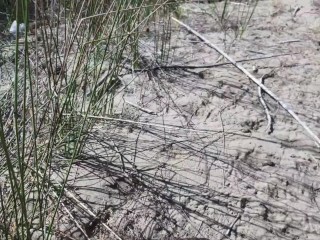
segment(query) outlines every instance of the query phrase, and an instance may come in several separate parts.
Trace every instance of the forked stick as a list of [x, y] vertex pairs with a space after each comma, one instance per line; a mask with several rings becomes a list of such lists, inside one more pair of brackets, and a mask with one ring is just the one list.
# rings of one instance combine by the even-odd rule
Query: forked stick
[[[267, 133], [270, 134], [272, 133], [273, 129], [272, 123], [273, 121], [271, 116], [267, 105], [263, 97], [262, 92], [262, 90], [259, 86], [258, 89], [258, 93], [259, 99], [264, 108], [267, 117], [268, 123], [266, 129]], [[273, 70], [271, 73], [265, 74], [260, 78], [260, 81], [263, 85], [265, 79], [274, 75]]]
[[306, 124], [306, 123], [302, 121], [294, 111], [288, 107], [286, 103], [285, 103], [276, 95], [271, 91], [247, 70], [235, 61], [218, 47], [212, 43], [199, 33], [187, 25], [176, 19], [176, 18], [172, 17], [173, 20], [179, 24], [184, 27], [190, 32], [196, 36], [207, 45], [215, 50], [222, 55], [229, 61], [237, 68], [245, 74], [256, 84], [283, 107], [301, 126], [305, 129], [310, 136], [315, 142], [316, 146], [320, 148], [320, 140], [318, 136], [314, 133], [311, 130]]

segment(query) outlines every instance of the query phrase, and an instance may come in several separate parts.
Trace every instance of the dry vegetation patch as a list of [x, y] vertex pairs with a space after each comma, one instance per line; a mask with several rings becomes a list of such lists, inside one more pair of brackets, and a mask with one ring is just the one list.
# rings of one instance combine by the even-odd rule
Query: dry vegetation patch
[[[155, 4], [152, 8], [127, 5], [117, 12], [117, 1], [97, 8], [92, 5], [94, 1], [88, 1], [86, 10], [79, 5], [73, 6], [83, 10], [76, 22], [61, 18], [52, 26], [40, 28], [38, 37], [31, 38], [29, 60], [15, 65], [8, 59], [15, 59], [14, 55], [5, 58], [1, 66], [1, 95], [3, 99], [1, 107], [3, 135], [1, 157], [1, 199], [0, 232], [7, 239], [31, 230], [25, 237], [42, 239], [51, 229], [51, 237], [61, 239], [318, 239], [320, 234], [319, 225], [319, 150], [314, 141], [291, 115], [240, 71], [192, 33], [171, 20], [172, 16], [178, 18], [233, 58], [290, 107], [318, 138], [320, 122], [319, 37], [316, 24], [319, 17], [317, 1], [267, 1], [259, 1], [215, 1], [182, 3], [169, 14], [170, 1], [164, 1], [162, 6]], [[19, 226], [22, 222], [12, 220], [7, 225], [7, 209], [22, 205], [34, 211], [16, 212], [14, 216], [30, 217], [33, 221], [28, 225]], [[18, 172], [17, 181], [24, 179], [26, 188], [21, 190], [19, 183], [10, 183], [9, 175]], [[25, 141], [25, 153], [16, 153], [18, 140]], [[11, 84], [9, 75], [17, 71], [16, 80]], [[23, 85], [15, 84], [20, 79], [30, 79]], [[10, 168], [8, 159], [14, 159], [17, 163]], [[26, 202], [18, 195], [27, 191]], [[100, 12], [107, 12], [111, 15], [96, 16]], [[24, 73], [27, 61], [30, 72]], [[13, 191], [13, 186], [18, 187], [17, 195]], [[38, 90], [32, 95], [31, 86]], [[267, 119], [266, 108], [271, 120]]]

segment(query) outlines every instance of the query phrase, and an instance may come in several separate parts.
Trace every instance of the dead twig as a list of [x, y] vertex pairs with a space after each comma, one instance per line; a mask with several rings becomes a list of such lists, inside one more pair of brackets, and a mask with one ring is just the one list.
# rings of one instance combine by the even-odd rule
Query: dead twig
[[237, 216], [230, 226], [226, 233], [226, 235], [230, 237], [232, 231], [234, 226], [237, 222], [238, 221], [241, 219], [241, 215], [239, 213]]
[[122, 153], [121, 153], [116, 145], [112, 139], [112, 145], [115, 151], [118, 155], [122, 163], [122, 171], [125, 172], [125, 168], [124, 157]]
[[279, 44], [283, 44], [292, 43], [301, 42], [301, 40], [297, 39], [291, 39], [293, 40], [280, 41]]
[[[61, 202], [61, 204], [64, 209], [67, 213], [71, 219], [76, 225], [78, 228], [86, 238], [88, 240], [90, 240], [89, 236], [87, 234], [84, 229], [83, 229], [81, 225], [75, 218], [69, 210], [64, 204], [64, 203]], [[58, 196], [56, 192], [54, 192], [56, 196], [57, 198]]]
[[220, 240], [227, 239], [225, 238], [230, 239], [231, 233], [232, 232], [234, 227], [238, 220], [239, 221], [241, 218], [241, 214], [238, 213], [236, 217], [229, 227], [225, 234], [221, 233], [222, 234], [222, 238], [221, 236]]
[[[273, 120], [271, 116], [267, 105], [264, 100], [262, 93], [262, 90], [260, 86], [259, 85], [258, 90], [259, 99], [264, 108], [267, 117], [268, 123], [266, 128], [266, 132], [269, 134], [271, 134], [273, 131], [273, 125], [272, 127]], [[260, 79], [261, 84], [264, 84], [264, 80], [270, 77], [272, 77], [274, 76], [274, 72], [272, 70], [271, 72], [263, 75]]]
[[[61, 189], [63, 188], [63, 191], [64, 191], [69, 199], [73, 199], [76, 202], [77, 206], [81, 208], [86, 212], [92, 217], [95, 219], [98, 219], [98, 216], [93, 212], [83, 203], [75, 197], [73, 193], [71, 192], [66, 188], [64, 188], [63, 187], [61, 183], [54, 179], [52, 181], [53, 185]], [[75, 219], [73, 216], [65, 206], [62, 202], [62, 205], [71, 218], [75, 223], [81, 232], [83, 232], [85, 236], [86, 236], [88, 240], [89, 238], [81, 226]], [[122, 238], [116, 233], [106, 224], [102, 222], [101, 223], [110, 233], [114, 235], [115, 239], [120, 240], [122, 240]], [[42, 173], [40, 173], [33, 168], [29, 166], [28, 166], [34, 173], [39, 174], [39, 175], [42, 179], [43, 177]], [[58, 197], [58, 194], [54, 191], [53, 190], [55, 197]]]
[[293, 18], [296, 17], [297, 13], [302, 9], [300, 8], [302, 7], [298, 6], [294, 9], [292, 16]]
[[[175, 125], [171, 125], [167, 124], [165, 125], [157, 123], [152, 123], [136, 121], [125, 119], [108, 117], [100, 116], [89, 115], [81, 114], [77, 114], [77, 116], [86, 117], [92, 119], [106, 121], [113, 121], [127, 123], [139, 125], [144, 126], [155, 127], [171, 129], [178, 130], [193, 132], [200, 133], [212, 133], [217, 134], [222, 132], [220, 131], [219, 131], [208, 129], [198, 129], [188, 128], [181, 126]], [[63, 116], [71, 116], [71, 114], [63, 114]], [[227, 134], [236, 134], [234, 133], [224, 133]]]
[[[68, 196], [74, 200], [78, 205], [79, 206], [84, 210], [91, 216], [96, 219], [99, 217], [94, 213], [86, 206], [75, 197], [70, 191], [65, 188], [64, 190]], [[122, 240], [108, 225], [102, 222], [100, 223], [111, 233], [112, 233], [117, 240]], [[61, 185], [59, 182], [58, 184], [61, 186]]]
[[320, 140], [318, 136], [306, 125], [292, 109], [288, 107], [286, 103], [285, 103], [276, 95], [266, 87], [246, 69], [236, 62], [228, 55], [220, 49], [220, 48], [213, 44], [199, 33], [194, 30], [190, 27], [173, 17], [172, 18], [172, 19], [182, 26], [184, 27], [190, 32], [195, 35], [205, 43], [205, 44], [214, 49], [228, 60], [237, 68], [242, 72], [248, 76], [248, 77], [271, 97], [276, 101], [295, 119], [305, 130], [315, 142], [316, 146], [320, 148]]
[[[130, 70], [132, 72], [141, 72], [152, 71], [170, 69], [201, 69], [219, 67], [233, 64], [230, 62], [226, 62], [224, 63], [220, 63], [205, 65], [181, 65], [177, 64], [171, 65], [161, 65], [153, 67], [148, 67], [140, 69], [127, 69]], [[287, 53], [283, 54], [269, 55], [265, 56], [247, 59], [243, 59], [236, 61], [239, 62], [246, 62], [259, 60], [272, 58], [277, 57], [292, 55], [297, 54], [299, 53]]]
[[127, 103], [129, 105], [130, 105], [135, 108], [137, 108], [137, 109], [149, 114], [153, 115], [157, 115], [154, 111], [144, 108], [141, 107], [137, 105], [126, 100], [124, 100], [126, 104]]

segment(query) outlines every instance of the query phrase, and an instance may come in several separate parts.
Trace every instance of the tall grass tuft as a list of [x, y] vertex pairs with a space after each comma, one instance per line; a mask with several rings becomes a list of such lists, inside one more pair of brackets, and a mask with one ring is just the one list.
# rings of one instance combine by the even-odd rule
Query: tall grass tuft
[[220, 1], [208, 1], [209, 4], [202, 8], [203, 13], [205, 13], [214, 19], [216, 23], [215, 27], [218, 31], [222, 31], [228, 36], [234, 39], [236, 39], [242, 36], [246, 30], [254, 13], [259, 2], [259, 0], [240, 0], [236, 1], [226, 0]]
[[[122, 83], [118, 77], [129, 60], [133, 67], [140, 57], [138, 48], [142, 29], [147, 23], [164, 15], [172, 9], [173, 1], [165, 0], [128, 0], [38, 1], [39, 5], [34, 6], [32, 21], [29, 15], [31, 0], [16, 0], [15, 18], [27, 26], [25, 34], [17, 32], [15, 37], [14, 74], [9, 90], [0, 96], [0, 239], [49, 239], [54, 235], [57, 215], [72, 165], [81, 153], [86, 142], [87, 134], [94, 125], [89, 115], [113, 115], [113, 102], [116, 90]], [[165, 60], [164, 42], [158, 39], [157, 45], [162, 52], [160, 60]], [[56, 169], [57, 162], [64, 168]], [[9, 77], [1, 74], [1, 78]]]

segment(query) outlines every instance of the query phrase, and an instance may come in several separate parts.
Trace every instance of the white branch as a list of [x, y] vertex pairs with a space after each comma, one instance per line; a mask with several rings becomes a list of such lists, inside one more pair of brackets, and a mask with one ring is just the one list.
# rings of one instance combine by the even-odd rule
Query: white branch
[[247, 70], [242, 66], [235, 61], [218, 47], [212, 43], [199, 33], [192, 29], [192, 28], [173, 17], [172, 18], [173, 20], [184, 27], [190, 32], [195, 35], [207, 45], [215, 50], [222, 55], [229, 61], [237, 68], [245, 74], [256, 84], [283, 107], [298, 123], [302, 126], [314, 141], [318, 148], [319, 146], [320, 148], [320, 140], [318, 136], [307, 126], [305, 122], [303, 122], [295, 112], [287, 106], [287, 104], [283, 102], [280, 98], [271, 91]]

